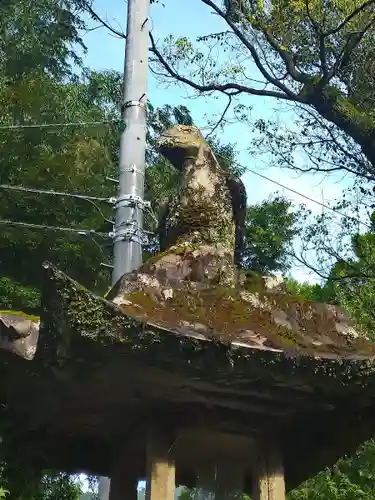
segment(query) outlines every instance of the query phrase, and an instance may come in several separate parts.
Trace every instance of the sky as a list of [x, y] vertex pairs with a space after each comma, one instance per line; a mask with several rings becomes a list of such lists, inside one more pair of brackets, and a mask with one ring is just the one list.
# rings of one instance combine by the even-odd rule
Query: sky
[[[220, 140], [225, 143], [235, 143], [239, 153], [238, 162], [320, 202], [326, 202], [339, 197], [345, 184], [339, 179], [307, 174], [299, 175], [284, 168], [271, 168], [267, 166], [267, 157], [252, 157], [248, 152], [252, 134], [250, 126], [238, 123], [226, 126], [219, 136]], [[193, 40], [200, 36], [225, 29], [224, 22], [199, 0], [164, 0], [151, 6], [150, 26], [156, 40], [162, 41], [165, 37], [171, 34], [177, 37], [185, 36]], [[196, 125], [203, 128], [207, 125], [206, 112], [219, 115], [227, 103], [223, 97], [215, 98], [194, 98], [192, 91], [185, 86], [160, 84], [150, 72], [148, 91], [148, 99], [157, 107], [167, 104], [174, 106], [181, 104], [188, 107]], [[83, 39], [88, 51], [83, 57], [85, 66], [97, 70], [113, 70], [123, 71], [125, 41], [110, 34], [104, 27], [87, 32]], [[248, 197], [248, 203], [252, 204], [263, 200], [277, 191], [297, 204], [303, 203], [315, 213], [320, 213], [323, 208], [247, 171], [243, 177]], [[94, 9], [101, 17], [118, 30], [126, 32], [126, 0], [94, 0]], [[293, 116], [290, 112], [281, 111], [281, 106], [272, 98], [247, 96], [243, 103], [252, 107], [250, 119], [280, 117], [284, 121], [293, 120]], [[317, 277], [312, 275], [307, 269], [295, 268], [292, 274], [301, 281], [316, 281]], [[91, 26], [97, 25], [91, 21]]]

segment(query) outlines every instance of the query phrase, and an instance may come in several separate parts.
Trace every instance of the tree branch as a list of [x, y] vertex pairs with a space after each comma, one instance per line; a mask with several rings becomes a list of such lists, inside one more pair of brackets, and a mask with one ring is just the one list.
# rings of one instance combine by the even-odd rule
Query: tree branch
[[329, 80], [329, 72], [328, 68], [326, 51], [325, 38], [321, 33], [319, 36], [319, 57], [321, 62], [322, 74], [323, 74], [322, 83], [326, 84]]
[[[265, 37], [268, 42], [275, 51], [279, 54], [285, 65], [287, 71], [292, 78], [296, 81], [305, 84], [309, 84], [311, 81], [311, 77], [308, 75], [297, 70], [295, 64], [294, 60], [290, 53], [284, 49], [282, 49], [280, 45], [276, 39], [268, 29], [260, 28]], [[207, 1], [203, 0], [201, 1]]]
[[200, 92], [207, 92], [218, 91], [228, 95], [229, 91], [233, 91], [237, 94], [242, 93], [247, 93], [253, 95], [272, 97], [289, 101], [303, 102], [300, 96], [293, 94], [291, 95], [276, 91], [257, 89], [236, 83], [218, 84], [212, 83], [214, 84], [203, 85], [196, 82], [177, 73], [166, 60], [156, 46], [155, 41], [152, 34], [150, 33], [151, 46], [150, 51], [154, 53], [163, 67], [167, 72], [169, 76], [182, 83], [186, 84]]
[[206, 136], [205, 139], [207, 140], [208, 137], [213, 134], [222, 123], [224, 121], [226, 113], [227, 113], [230, 107], [232, 102], [232, 98], [233, 94], [229, 94], [228, 97], [228, 102], [219, 120], [218, 121], [212, 129]]
[[307, 15], [316, 33], [321, 33], [321, 30], [319, 25], [312, 16], [310, 12], [309, 4], [309, 0], [305, 0], [305, 4], [306, 10]]
[[[335, 146], [341, 151], [344, 156], [350, 158], [356, 164], [362, 167], [365, 171], [363, 172], [356, 170], [351, 169], [342, 164], [339, 165], [333, 168], [328, 169], [319, 168], [319, 171], [324, 172], [329, 172], [341, 170], [344, 170], [356, 176], [362, 177], [369, 181], [373, 181], [374, 178], [373, 175], [366, 173], [366, 170], [368, 170], [368, 164], [359, 157], [358, 155], [354, 154], [349, 150], [343, 146], [334, 134], [331, 128], [320, 116], [316, 116], [312, 109], [305, 106], [296, 105], [298, 110], [303, 113], [307, 113], [312, 119], [316, 121], [318, 127], [322, 128], [323, 130], [327, 132]], [[329, 161], [325, 160], [326, 164]]]
[[[234, 22], [230, 20], [226, 13], [221, 9], [211, 0], [200, 0], [205, 4], [212, 8], [221, 18], [223, 18], [246, 48], [249, 50], [257, 67], [267, 81], [275, 86], [290, 96], [295, 96], [295, 94], [287, 87], [269, 73], [267, 71], [263, 65], [255, 48], [254, 45], [249, 42], [241, 31]], [[270, 33], [266, 34], [264, 30], [262, 31], [268, 40], [267, 36], [268, 36], [270, 45], [277, 51], [283, 60], [290, 75], [297, 81], [301, 83], [309, 83], [310, 79], [308, 76], [298, 72], [295, 67], [293, 59], [288, 52], [282, 49]]]
[[323, 33], [324, 38], [325, 37], [330, 36], [337, 33], [343, 28], [358, 14], [369, 6], [374, 5], [375, 5], [375, 0], [368, 0], [362, 4], [352, 11], [337, 27]]
[[375, 24], [375, 18], [370, 20], [370, 21], [361, 32], [355, 33], [351, 33], [348, 38], [343, 48], [337, 58], [333, 67], [328, 76], [328, 80], [334, 77], [339, 69], [345, 61], [349, 61], [352, 54], [355, 49], [361, 41], [363, 37], [370, 28], [371, 26]]
[[325, 83], [328, 82], [328, 76], [329, 74], [328, 69], [326, 49], [325, 41], [325, 37], [322, 32], [321, 28], [315, 20], [311, 14], [309, 6], [309, 0], [305, 0], [306, 13], [317, 36], [319, 40], [319, 56], [321, 64], [321, 67], [323, 75], [323, 80]]
[[113, 34], [119, 38], [123, 38], [124, 39], [126, 38], [126, 34], [113, 28], [110, 24], [102, 19], [92, 8], [88, 0], [81, 0], [81, 4], [84, 10], [86, 10], [89, 14], [94, 20], [99, 22], [105, 27]]

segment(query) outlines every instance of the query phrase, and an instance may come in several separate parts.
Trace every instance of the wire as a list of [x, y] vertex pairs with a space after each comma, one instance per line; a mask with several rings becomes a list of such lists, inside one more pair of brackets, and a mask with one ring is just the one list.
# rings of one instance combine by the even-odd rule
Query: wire
[[5, 184], [1, 184], [0, 189], [7, 190], [32, 193], [37, 194], [42, 194], [59, 196], [85, 200], [86, 201], [97, 201], [111, 203], [111, 198], [90, 196], [72, 193], [61, 192], [52, 190], [43, 190], [35, 188], [31, 188], [22, 186], [16, 186]]
[[42, 190], [34, 188], [29, 188], [22, 186], [0, 185], [0, 189], [22, 192], [41, 194], [68, 197], [85, 201], [89, 203], [96, 209], [103, 219], [105, 221], [113, 225], [115, 222], [107, 218], [104, 213], [95, 201], [105, 202], [111, 204], [112, 204], [112, 198], [96, 197], [71, 193], [52, 191], [54, 190]]
[[36, 229], [56, 231], [67, 232], [76, 234], [84, 236], [99, 236], [103, 238], [109, 238], [109, 234], [105, 233], [98, 232], [94, 230], [90, 229], [79, 229], [62, 227], [28, 223], [18, 221], [6, 220], [0, 220], [0, 225], [6, 225], [23, 227], [29, 229]]
[[123, 121], [120, 119], [112, 119], [114, 120], [109, 120], [86, 122], [78, 122], [56, 123], [33, 124], [11, 125], [0, 125], [0, 130], [8, 130], [31, 129], [42, 129], [46, 128], [69, 127], [74, 127], [78, 126], [82, 127], [89, 126], [93, 126], [109, 124], [118, 123]]
[[342, 217], [352, 220], [361, 224], [368, 228], [372, 229], [371, 225], [364, 222], [358, 218], [346, 214], [312, 198], [293, 189], [279, 182], [256, 171], [237, 162], [235, 162], [236, 165], [246, 171], [258, 176], [272, 183], [277, 185], [282, 188], [287, 190], [324, 208]]
[[[53, 195], [78, 199], [90, 202], [95, 207], [106, 222], [113, 223], [113, 222], [105, 217], [102, 211], [93, 201], [105, 202], [111, 204], [113, 203], [112, 198], [101, 197], [97, 197], [85, 195], [47, 190], [43, 190], [34, 188], [30, 188], [22, 186], [15, 186], [3, 184], [4, 185], [0, 185], [0, 189], [39, 194]], [[336, 214], [337, 215], [356, 222], [370, 229], [373, 229], [371, 225], [354, 216], [350, 216], [340, 211], [333, 208], [328, 205], [295, 190], [269, 177], [239, 163], [235, 162], [236, 165], [244, 170], [268, 181], [311, 202], [316, 204]], [[155, 219], [155, 214], [150, 212], [151, 217]]]

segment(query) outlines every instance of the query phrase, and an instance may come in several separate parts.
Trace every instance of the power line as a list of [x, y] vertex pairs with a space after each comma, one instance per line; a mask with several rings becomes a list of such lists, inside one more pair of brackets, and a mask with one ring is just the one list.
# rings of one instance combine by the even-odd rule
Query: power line
[[357, 217], [351, 216], [333, 208], [326, 204], [314, 199], [291, 188], [279, 182], [256, 171], [237, 162], [234, 163], [239, 167], [245, 169], [245, 171], [249, 172], [262, 178], [305, 199], [318, 205], [338, 215], [348, 219], [352, 220], [361, 224], [372, 230], [372, 226], [364, 222]]
[[[113, 222], [106, 219], [106, 218], [98, 206], [93, 201], [110, 203], [112, 206], [116, 200], [112, 197], [98, 197], [74, 193], [70, 193], [51, 190], [45, 190], [21, 186], [16, 186], [5, 184], [1, 184], [0, 189], [12, 191], [24, 192], [38, 194], [51, 195], [84, 200], [92, 203], [95, 208], [97, 208], [100, 213], [107, 222]], [[239, 163], [235, 162], [236, 165], [244, 170], [264, 179], [278, 186], [328, 210], [339, 216], [352, 220], [361, 224], [372, 230], [371, 225], [354, 216], [351, 216], [331, 207], [330, 206], [283, 184], [269, 177]]]
[[72, 233], [84, 236], [99, 236], [103, 238], [109, 238], [109, 234], [107, 233], [98, 232], [94, 230], [90, 229], [81, 229], [53, 226], [38, 224], [29, 223], [17, 221], [7, 220], [0, 220], [0, 225], [6, 225], [22, 227], [29, 229], [37, 229], [54, 231], [58, 231]]
[[[0, 184], [0, 189], [19, 192], [23, 192], [35, 194], [49, 195], [67, 197], [75, 199], [79, 199], [88, 202], [94, 206], [105, 221], [111, 224], [114, 224], [114, 222], [106, 217], [103, 212], [100, 208], [94, 201], [105, 202], [111, 205], [115, 205], [117, 199], [113, 197], [98, 197], [73, 193], [62, 192], [51, 190], [45, 190], [34, 188], [27, 187], [18, 185], [16, 186], [5, 184]], [[145, 207], [153, 220], [157, 223], [157, 218], [150, 205], [144, 202]], [[155, 234], [151, 231], [143, 231], [144, 233], [149, 234]]]
[[103, 211], [98, 205], [96, 201], [109, 203], [110, 204], [114, 204], [115, 200], [114, 198], [97, 197], [91, 196], [72, 193], [61, 192], [52, 190], [43, 190], [39, 189], [20, 186], [4, 185], [0, 185], [0, 189], [21, 192], [32, 193], [46, 195], [50, 195], [66, 197], [83, 200], [91, 204], [97, 211], [101, 216], [103, 220], [111, 224], [114, 224], [114, 222], [106, 217]]
[[38, 129], [50, 128], [69, 127], [85, 127], [101, 125], [119, 123], [123, 121], [119, 119], [114, 119], [112, 120], [95, 121], [87, 122], [78, 122], [56, 123], [30, 124], [14, 125], [0, 125], [0, 130]]
[[112, 204], [112, 198], [91, 196], [73, 193], [62, 192], [51, 190], [43, 190], [35, 188], [20, 186], [19, 185], [15, 186], [6, 184], [1, 184], [0, 189], [38, 194], [52, 195], [64, 197], [68, 197], [77, 199], [81, 199], [87, 201], [93, 201], [106, 202]]
[[[113, 222], [108, 220], [98, 206], [92, 201], [105, 202], [110, 204], [114, 204], [114, 198], [98, 197], [72, 193], [62, 192], [51, 190], [44, 190], [22, 186], [14, 186], [6, 184], [0, 185], [0, 189], [7, 190], [39, 194], [51, 195], [79, 199], [90, 202], [99, 212], [107, 222]], [[339, 216], [352, 220], [361, 224], [372, 230], [372, 226], [364, 222], [357, 217], [351, 216], [333, 208], [326, 204], [297, 191], [269, 177], [239, 163], [235, 161], [235, 164], [239, 167], [276, 185], [326, 209], [334, 213]]]

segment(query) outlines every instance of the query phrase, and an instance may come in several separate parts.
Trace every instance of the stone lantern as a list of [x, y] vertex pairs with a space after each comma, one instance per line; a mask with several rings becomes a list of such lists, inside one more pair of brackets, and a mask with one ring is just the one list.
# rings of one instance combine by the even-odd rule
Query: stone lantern
[[47, 262], [43, 269], [42, 310], [40, 319], [4, 311], [0, 312], [0, 404], [0, 422], [6, 424], [10, 437], [38, 467], [111, 476], [110, 500], [135, 500], [137, 480], [146, 479], [148, 500], [174, 500], [175, 484], [197, 486], [202, 498], [231, 499], [246, 491], [255, 500], [285, 500], [285, 493], [350, 451], [375, 434], [374, 371], [375, 344], [355, 332], [343, 310], [330, 305], [301, 301], [287, 294], [278, 280], [240, 274], [233, 260], [241, 234], [243, 195], [240, 184], [226, 177], [197, 129], [180, 127], [163, 136], [159, 148], [173, 163], [180, 162], [182, 176], [180, 197], [170, 204], [164, 218], [162, 251], [134, 272], [124, 276], [104, 299], [91, 293]]

